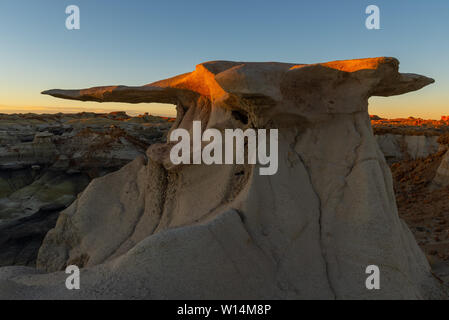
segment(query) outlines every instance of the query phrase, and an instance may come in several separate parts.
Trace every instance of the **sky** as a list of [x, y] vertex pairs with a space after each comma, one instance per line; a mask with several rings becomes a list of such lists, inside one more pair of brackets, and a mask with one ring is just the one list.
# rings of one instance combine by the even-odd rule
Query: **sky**
[[[220, 0], [161, 1], [142, 0], [0, 0], [0, 113], [18, 112], [31, 110], [37, 112], [64, 112], [84, 109], [94, 111], [125, 110], [131, 113], [148, 112], [152, 114], [169, 115], [174, 114], [174, 106], [147, 104], [132, 105], [115, 103], [103, 104], [61, 100], [39, 94], [45, 89], [73, 89], [104, 85], [140, 85], [194, 70], [196, 64], [212, 60], [257, 61], [275, 61], [297, 63], [314, 63], [335, 60], [384, 56], [392, 56], [401, 60], [401, 72], [419, 73], [434, 78], [436, 83], [417, 92], [395, 97], [370, 99], [370, 113], [390, 118], [411, 116], [438, 119], [443, 115], [449, 115], [449, 0], [300, 0], [290, 1]], [[67, 30], [65, 24], [67, 16], [65, 10], [68, 5], [76, 5], [81, 9], [81, 30]], [[369, 30], [364, 26], [367, 15], [364, 11], [368, 5], [377, 5], [380, 9], [380, 30]]]

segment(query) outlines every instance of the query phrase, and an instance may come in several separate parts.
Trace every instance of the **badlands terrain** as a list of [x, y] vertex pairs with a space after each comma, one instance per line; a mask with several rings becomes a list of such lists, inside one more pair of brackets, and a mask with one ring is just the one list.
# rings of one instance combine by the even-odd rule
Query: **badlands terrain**
[[396, 200], [400, 217], [405, 220], [412, 231], [420, 246], [425, 252], [432, 266], [444, 266], [444, 261], [449, 261], [449, 124], [449, 119], [444, 116], [439, 120], [428, 120], [410, 117], [405, 119], [381, 119], [376, 116], [371, 116], [372, 127], [380, 147], [390, 165], [393, 177]]
[[[0, 114], [0, 265], [35, 265], [37, 252], [45, 235], [55, 224], [60, 211], [68, 207], [93, 179], [117, 170], [138, 156], [144, 154], [147, 147], [153, 143], [164, 141], [174, 119], [144, 115], [130, 118], [125, 112], [115, 112], [108, 114], [82, 113], [74, 114]], [[414, 118], [384, 119], [371, 115], [371, 123], [377, 140], [392, 170], [396, 199], [400, 217], [406, 221], [431, 264], [439, 266], [444, 261], [449, 261], [449, 155], [445, 155], [449, 147], [449, 119], [442, 117], [441, 121]]]
[[132, 118], [122, 111], [108, 114], [82, 113], [74, 114], [0, 114], [0, 266], [9, 265], [35, 265], [38, 250], [45, 235], [55, 225], [59, 212], [68, 207], [92, 180], [117, 170], [144, 153], [151, 143], [164, 141], [166, 133], [171, 124], [169, 119], [145, 115]]
[[[446, 223], [444, 201], [440, 203], [441, 212], [424, 211], [415, 199], [432, 202], [432, 195], [446, 197], [447, 164], [444, 132], [424, 133], [423, 125], [411, 121], [399, 126], [373, 116], [374, 131], [368, 113], [368, 99], [372, 96], [388, 97], [415, 91], [432, 84], [434, 80], [422, 75], [399, 72], [399, 60], [388, 57], [311, 64], [214, 61], [197, 65], [194, 71], [139, 87], [113, 86], [77, 90], [53, 89], [42, 93], [59, 98], [84, 101], [134, 103], [169, 103], [177, 105], [177, 119], [170, 125], [192, 132], [193, 121], [201, 121], [205, 129], [279, 129], [279, 171], [271, 176], [258, 175], [260, 165], [239, 164], [225, 165], [174, 165], [168, 157], [173, 144], [164, 141], [151, 143], [146, 152], [112, 173], [96, 176], [66, 209], [60, 212], [56, 225], [46, 235], [39, 249], [35, 267], [12, 266], [0, 268], [0, 298], [15, 299], [320, 299], [448, 299], [448, 288], [444, 285], [446, 255], [439, 245], [445, 241]], [[6, 206], [5, 216], [16, 217], [23, 207], [30, 212], [41, 212], [41, 197], [31, 204], [10, 194], [13, 202]], [[69, 291], [64, 287], [66, 266], [73, 264], [81, 267], [82, 290]], [[381, 271], [381, 289], [366, 290], [366, 267], [375, 264]], [[42, 170], [42, 163], [33, 163], [30, 170]], [[71, 167], [63, 164], [65, 174], [72, 174]], [[85, 184], [76, 182], [79, 191]]]

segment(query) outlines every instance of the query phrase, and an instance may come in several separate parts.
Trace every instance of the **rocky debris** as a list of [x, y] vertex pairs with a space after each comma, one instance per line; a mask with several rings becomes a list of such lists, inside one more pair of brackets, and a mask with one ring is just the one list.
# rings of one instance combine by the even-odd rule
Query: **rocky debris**
[[146, 149], [153, 143], [165, 141], [165, 136], [171, 124], [168, 119], [150, 116], [140, 117], [130, 117], [124, 112], [116, 112], [108, 114], [82, 113], [76, 114], [37, 115], [33, 114], [17, 115], [0, 115], [0, 266], [16, 264], [35, 265], [37, 251], [44, 236], [53, 227], [57, 217], [56, 213], [69, 206], [92, 180], [119, 169], [137, 157], [145, 154]]
[[439, 186], [434, 184], [435, 177], [447, 152], [443, 150], [429, 156], [423, 159], [412, 160], [397, 162], [391, 166], [393, 177], [395, 191], [399, 214], [408, 224], [419, 244], [426, 254], [429, 260], [433, 265], [445, 261], [449, 261], [449, 187], [445, 186]]
[[[439, 121], [418, 119], [410, 118], [403, 120], [393, 119], [380, 122], [371, 120], [377, 141], [387, 160], [391, 165], [397, 204], [400, 217], [404, 219], [411, 229], [415, 237], [431, 263], [433, 271], [443, 278], [449, 283], [449, 278], [446, 271], [449, 265], [449, 200], [449, 155], [448, 151], [449, 139], [446, 124]], [[423, 131], [422, 123], [426, 123], [431, 135]], [[394, 132], [402, 134], [387, 133], [385, 129], [387, 123], [389, 127], [389, 132]], [[413, 141], [414, 148], [410, 148], [410, 141]], [[444, 115], [440, 121], [448, 121]], [[418, 151], [410, 153], [410, 149]]]
[[[39, 269], [53, 273], [45, 274], [33, 269], [0, 268], [0, 298], [48, 298], [257, 299], [264, 298], [287, 299], [313, 298], [330, 299], [386, 299], [445, 298], [446, 293], [440, 282], [432, 275], [429, 264], [406, 225], [398, 217], [390, 171], [373, 135], [367, 110], [369, 96], [397, 95], [420, 89], [434, 81], [423, 76], [398, 73], [398, 60], [391, 58], [375, 58], [306, 65], [279, 63], [210, 62], [199, 65], [194, 72], [140, 87], [115, 86], [78, 90], [52, 90], [45, 92], [57, 97], [86, 101], [149, 102], [174, 103], [178, 104], [178, 117], [172, 128], [192, 129], [192, 120], [201, 120], [206, 128], [279, 128], [279, 172], [272, 176], [258, 176], [258, 166], [250, 165], [209, 166], [203, 165], [170, 165], [168, 155], [172, 144], [154, 144], [147, 151], [147, 157], [140, 157], [117, 172], [92, 181], [75, 203], [61, 213], [55, 228], [48, 233], [39, 252], [37, 263]], [[82, 266], [83, 290], [68, 291], [61, 285], [65, 280], [64, 267], [72, 263]], [[381, 290], [366, 290], [366, 266], [379, 265], [383, 280]]]

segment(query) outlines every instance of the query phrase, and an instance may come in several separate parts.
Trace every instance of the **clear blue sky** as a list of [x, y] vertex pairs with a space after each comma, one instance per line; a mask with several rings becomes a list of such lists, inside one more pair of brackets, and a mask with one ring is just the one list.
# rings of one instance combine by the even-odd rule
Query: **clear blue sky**
[[[419, 73], [435, 78], [438, 83], [419, 92], [393, 98], [372, 98], [371, 113], [389, 116], [419, 116], [438, 119], [441, 114], [449, 114], [449, 0], [371, 0], [258, 1], [248, 0], [205, 1], [97, 0], [0, 0], [0, 110], [22, 106], [103, 108], [128, 109], [136, 110], [136, 106], [120, 105], [103, 105], [59, 100], [38, 94], [43, 90], [53, 88], [81, 88], [100, 85], [116, 84], [139, 85], [193, 70], [196, 64], [210, 60], [275, 61], [310, 63], [332, 60], [380, 56], [394, 56], [401, 60], [401, 71]], [[65, 27], [65, 7], [72, 4], [79, 5], [81, 12], [81, 30], [68, 31]], [[366, 30], [365, 25], [365, 8], [371, 4], [379, 5], [381, 12], [381, 30]], [[150, 111], [161, 111], [155, 106], [139, 106]]]

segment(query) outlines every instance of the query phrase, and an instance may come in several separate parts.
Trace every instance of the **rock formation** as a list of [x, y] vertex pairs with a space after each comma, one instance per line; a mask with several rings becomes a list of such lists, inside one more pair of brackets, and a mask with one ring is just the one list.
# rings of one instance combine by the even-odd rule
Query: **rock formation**
[[43, 207], [54, 204], [65, 205], [71, 204], [78, 193], [84, 189], [92, 178], [98, 177], [119, 169], [140, 155], [144, 154], [149, 145], [155, 142], [162, 142], [170, 124], [161, 118], [156, 118], [152, 121], [129, 117], [120, 113], [106, 114], [92, 114], [28, 115], [0, 115], [0, 219], [20, 217], [36, 213]]
[[[369, 96], [392, 96], [420, 89], [434, 81], [419, 75], [398, 73], [399, 62], [393, 58], [375, 58], [306, 65], [279, 63], [208, 62], [197, 66], [196, 71], [141, 87], [112, 86], [80, 90], [51, 90], [44, 93], [57, 97], [84, 101], [141, 103], [145, 101], [177, 104], [178, 116], [173, 128], [191, 129], [193, 120], [201, 120], [204, 128], [279, 128], [279, 172], [272, 176], [259, 176], [256, 165], [173, 165], [168, 157], [171, 144], [153, 144], [144, 156], [139, 157], [119, 171], [94, 180], [74, 203], [60, 215], [56, 227], [47, 234], [38, 256], [38, 270], [12, 267], [0, 269], [0, 298], [58, 298], [239, 299], [295, 299], [308, 298], [331, 299], [388, 299], [445, 298], [444, 289], [431, 273], [429, 265], [408, 228], [398, 217], [390, 171], [373, 135], [367, 108]], [[64, 285], [66, 275], [61, 270], [72, 263], [82, 267], [82, 290], [68, 291]], [[367, 290], [365, 285], [367, 265], [378, 265], [381, 272], [381, 290]]]
[[0, 115], [0, 266], [13, 265], [26, 265], [35, 266], [38, 250], [47, 232], [54, 227], [59, 212], [68, 207], [93, 179], [117, 170], [133, 160], [138, 156], [144, 154], [148, 146], [155, 142], [163, 142], [170, 123], [165, 119], [157, 117], [130, 117], [121, 111], [108, 114], [96, 114], [92, 113], [43, 115], [29, 114]]
[[449, 151], [447, 151], [444, 155], [434, 177], [433, 182], [433, 186], [436, 187], [445, 187], [449, 186]]
[[388, 162], [390, 163], [402, 160], [411, 159], [419, 159], [424, 158], [440, 150], [440, 145], [438, 141], [439, 136], [409, 135], [387, 134], [380, 134], [375, 136], [380, 148]]
[[423, 159], [437, 152], [447, 149], [449, 133], [449, 126], [447, 122], [443, 120], [428, 120], [410, 117], [409, 118], [383, 119], [371, 116], [371, 122], [375, 136], [381, 150], [384, 154], [388, 163], [392, 163], [404, 160], [414, 160]]
[[445, 272], [441, 273], [442, 269], [449, 269], [449, 214], [448, 210], [449, 206], [449, 187], [441, 186], [435, 183], [435, 179], [438, 175], [439, 169], [443, 163], [442, 161], [447, 150], [441, 150], [423, 159], [409, 160], [405, 160], [391, 164], [391, 168], [399, 216], [405, 221], [413, 233], [418, 244], [427, 256], [433, 272], [440, 278], [449, 284], [449, 273]]

